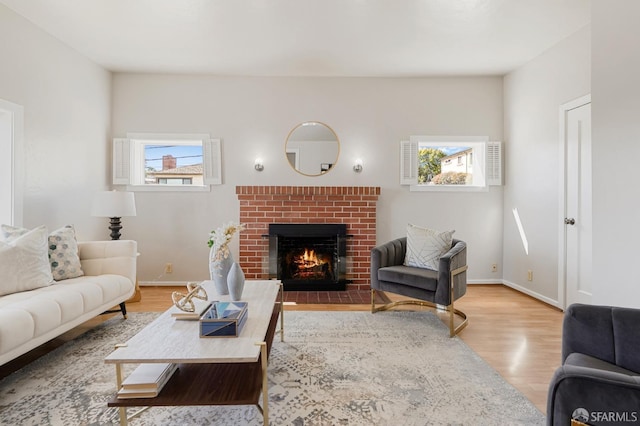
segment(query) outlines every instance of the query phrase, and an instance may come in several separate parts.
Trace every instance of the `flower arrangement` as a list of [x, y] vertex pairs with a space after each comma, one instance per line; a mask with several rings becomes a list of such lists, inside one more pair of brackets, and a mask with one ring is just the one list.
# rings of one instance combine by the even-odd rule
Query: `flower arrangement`
[[210, 261], [216, 262], [229, 257], [230, 252], [228, 244], [236, 232], [240, 232], [245, 229], [245, 224], [237, 224], [233, 222], [229, 222], [210, 232], [208, 241], [208, 245], [211, 249], [211, 257]]

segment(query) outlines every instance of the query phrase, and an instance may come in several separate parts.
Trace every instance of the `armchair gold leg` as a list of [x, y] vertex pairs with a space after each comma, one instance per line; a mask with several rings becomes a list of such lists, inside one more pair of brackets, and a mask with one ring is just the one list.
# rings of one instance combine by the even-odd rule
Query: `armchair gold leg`
[[[414, 299], [397, 301], [378, 306], [375, 305], [375, 298], [376, 290], [371, 289], [371, 312], [374, 313], [389, 310], [398, 306], [405, 305], [416, 305], [435, 309], [439, 311], [449, 312], [448, 324], [451, 338], [456, 335], [469, 324], [466, 314], [459, 310], [454, 308], [453, 304], [446, 307], [429, 302]], [[462, 318], [462, 322], [457, 326], [455, 326], [454, 319], [456, 315]]]
[[[449, 313], [449, 320], [450, 338], [456, 335], [465, 328], [468, 324], [468, 319], [465, 313], [459, 310], [454, 308], [453, 304], [446, 308]], [[458, 315], [463, 320], [458, 326], [454, 326], [454, 315]]]

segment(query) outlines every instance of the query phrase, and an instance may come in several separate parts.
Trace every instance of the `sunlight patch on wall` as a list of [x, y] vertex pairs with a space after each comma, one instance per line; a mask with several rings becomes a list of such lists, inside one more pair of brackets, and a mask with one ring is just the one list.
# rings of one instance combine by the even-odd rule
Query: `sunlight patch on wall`
[[523, 245], [526, 254], [528, 255], [528, 241], [523, 227], [520, 218], [517, 208], [513, 208], [513, 213], [519, 232]]

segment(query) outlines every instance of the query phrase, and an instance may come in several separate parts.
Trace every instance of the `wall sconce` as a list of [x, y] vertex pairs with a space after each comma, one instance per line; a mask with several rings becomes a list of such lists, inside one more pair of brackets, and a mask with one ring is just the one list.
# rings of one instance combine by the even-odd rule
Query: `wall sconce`
[[363, 163], [362, 159], [356, 159], [353, 168], [354, 172], [359, 173], [363, 170]]
[[260, 172], [264, 170], [263, 160], [260, 158], [256, 158], [254, 164], [254, 166], [255, 170]]

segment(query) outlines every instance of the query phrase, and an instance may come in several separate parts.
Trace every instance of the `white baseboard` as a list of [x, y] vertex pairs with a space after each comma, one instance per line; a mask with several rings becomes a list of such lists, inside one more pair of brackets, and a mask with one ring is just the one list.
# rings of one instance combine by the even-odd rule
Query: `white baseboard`
[[563, 310], [563, 309], [560, 305], [559, 301], [552, 299], [531, 290], [514, 283], [510, 282], [506, 280], [502, 280], [503, 284], [520, 292], [528, 295], [543, 302], [560, 309]]
[[138, 282], [139, 286], [186, 286], [188, 282], [192, 282], [190, 281], [140, 281]]
[[471, 284], [471, 285], [475, 284], [490, 285], [501, 285], [503, 280], [499, 279], [474, 279], [472, 280], [467, 280], [467, 284]]

